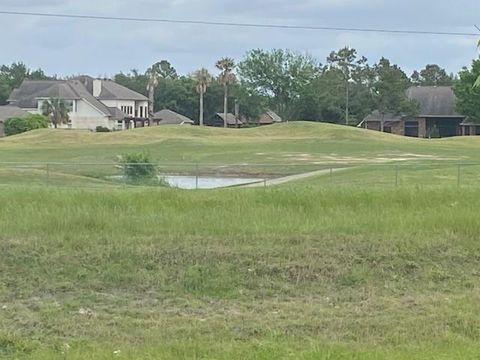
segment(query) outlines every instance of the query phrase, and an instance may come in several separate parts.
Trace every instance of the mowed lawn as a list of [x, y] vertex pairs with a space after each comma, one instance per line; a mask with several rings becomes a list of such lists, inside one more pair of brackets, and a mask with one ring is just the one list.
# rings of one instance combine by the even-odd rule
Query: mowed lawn
[[12, 137], [0, 139], [0, 184], [31, 185], [56, 185], [98, 187], [119, 185], [112, 180], [120, 171], [115, 165], [119, 155], [142, 151], [148, 152], [153, 161], [161, 164], [159, 174], [210, 175], [231, 175], [266, 178], [272, 178], [332, 168], [347, 168], [349, 171], [340, 171], [332, 180], [328, 175], [312, 180], [321, 185], [352, 185], [390, 187], [395, 184], [401, 186], [436, 185], [457, 186], [459, 169], [457, 164], [461, 164], [461, 185], [475, 185], [480, 172], [479, 138], [427, 139], [415, 139], [336, 125], [298, 122], [259, 128], [245, 129], [227, 129], [169, 126], [137, 129], [124, 132], [104, 133], [70, 130], [40, 130]]
[[3, 188], [0, 197], [0, 358], [11, 359], [390, 359], [478, 359], [480, 334], [479, 291], [480, 245], [478, 241], [480, 192], [474, 189], [399, 189], [395, 190], [323, 189], [304, 185], [264, 189], [236, 189], [192, 192], [172, 189], [122, 189], [106, 191]]

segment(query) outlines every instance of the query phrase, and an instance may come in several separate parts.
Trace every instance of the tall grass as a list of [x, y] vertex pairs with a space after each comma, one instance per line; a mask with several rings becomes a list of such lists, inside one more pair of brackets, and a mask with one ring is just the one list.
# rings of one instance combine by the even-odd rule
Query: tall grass
[[[2, 188], [0, 200], [0, 358], [134, 359], [215, 358], [274, 359], [278, 358], [331, 359], [398, 359], [475, 358], [480, 340], [477, 283], [480, 252], [476, 212], [480, 204], [480, 193], [475, 190], [427, 190], [409, 189], [387, 190], [321, 189], [316, 187], [294, 186], [276, 189], [255, 189], [190, 192], [172, 189], [145, 189], [96, 191], [13, 188]], [[71, 346], [63, 355], [65, 342]]]

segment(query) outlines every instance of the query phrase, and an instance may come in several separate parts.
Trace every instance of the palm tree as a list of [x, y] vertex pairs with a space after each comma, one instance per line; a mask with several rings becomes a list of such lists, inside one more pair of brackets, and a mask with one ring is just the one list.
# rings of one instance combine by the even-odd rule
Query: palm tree
[[159, 84], [160, 79], [164, 79], [169, 78], [173, 79], [177, 78], [177, 73], [176, 71], [167, 60], [163, 60], [152, 65], [152, 67], [147, 70], [146, 74], [148, 78], [148, 82], [147, 86], [149, 102], [149, 118], [153, 117], [154, 110], [155, 90]]
[[148, 82], [147, 86], [149, 102], [149, 111], [148, 115], [150, 119], [153, 116], [154, 112], [154, 100], [155, 90], [159, 83], [160, 77], [160, 63], [158, 62], [154, 64], [153, 63], [152, 67], [147, 70], [146, 74], [148, 78]]
[[50, 98], [50, 99], [43, 101], [41, 109], [43, 115], [49, 117], [51, 121], [55, 128], [63, 124], [67, 124], [69, 120], [69, 113], [71, 110], [71, 106], [69, 106], [65, 100], [58, 98]]
[[228, 87], [235, 82], [235, 75], [232, 73], [236, 66], [234, 60], [231, 58], [226, 57], [219, 60], [216, 64], [216, 68], [221, 71], [219, 78], [220, 83], [223, 85], [224, 89], [224, 127], [227, 127], [228, 103]]
[[212, 77], [207, 69], [203, 68], [198, 70], [192, 75], [193, 79], [197, 82], [196, 90], [200, 97], [200, 106], [199, 123], [200, 127], [204, 125], [204, 95], [206, 92], [208, 87], [212, 81]]

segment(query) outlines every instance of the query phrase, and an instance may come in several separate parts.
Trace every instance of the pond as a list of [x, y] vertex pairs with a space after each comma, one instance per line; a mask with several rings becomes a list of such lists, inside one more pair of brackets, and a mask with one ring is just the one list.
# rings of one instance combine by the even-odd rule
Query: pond
[[171, 186], [183, 189], [211, 189], [250, 184], [255, 183], [263, 182], [263, 179], [257, 178], [226, 177], [219, 177], [199, 176], [198, 178], [195, 176], [165, 176], [161, 177]]

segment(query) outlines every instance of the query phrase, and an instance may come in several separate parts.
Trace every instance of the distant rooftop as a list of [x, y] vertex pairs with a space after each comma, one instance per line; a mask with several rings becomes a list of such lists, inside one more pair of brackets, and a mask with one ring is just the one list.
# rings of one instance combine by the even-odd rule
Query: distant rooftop
[[461, 117], [463, 116], [456, 112], [456, 97], [451, 86], [419, 86], [417, 87], [412, 87], [407, 90], [407, 95], [409, 99], [417, 101], [420, 106], [420, 117], [446, 116]]

